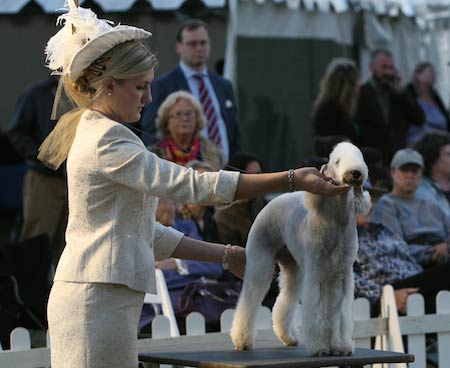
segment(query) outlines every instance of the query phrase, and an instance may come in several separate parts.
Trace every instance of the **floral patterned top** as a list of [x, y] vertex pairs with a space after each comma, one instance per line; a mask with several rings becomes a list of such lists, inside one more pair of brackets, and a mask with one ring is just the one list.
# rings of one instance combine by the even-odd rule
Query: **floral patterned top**
[[372, 305], [378, 303], [382, 287], [387, 284], [391, 284], [404, 279], [415, 275], [423, 271], [422, 267], [411, 254], [408, 244], [398, 235], [392, 232], [380, 223], [370, 223], [368, 228], [358, 227], [358, 236], [359, 248], [357, 257], [354, 265], [355, 283], [355, 296], [368, 298]]

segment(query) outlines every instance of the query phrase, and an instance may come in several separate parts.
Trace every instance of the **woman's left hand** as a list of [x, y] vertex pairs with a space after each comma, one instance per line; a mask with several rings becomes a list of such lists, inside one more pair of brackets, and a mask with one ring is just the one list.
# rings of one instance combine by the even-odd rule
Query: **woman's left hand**
[[430, 252], [432, 257], [432, 261], [436, 263], [442, 263], [448, 260], [448, 246], [447, 242], [443, 242], [433, 246], [430, 248]]
[[233, 245], [228, 252], [228, 259], [227, 259], [229, 266], [228, 270], [234, 274], [237, 278], [243, 279], [245, 270], [246, 257], [245, 248], [238, 246]]

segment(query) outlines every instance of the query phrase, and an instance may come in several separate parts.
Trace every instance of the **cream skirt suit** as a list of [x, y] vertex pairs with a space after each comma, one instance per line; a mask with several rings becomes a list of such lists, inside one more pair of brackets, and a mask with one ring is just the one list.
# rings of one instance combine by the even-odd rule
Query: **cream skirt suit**
[[184, 234], [173, 229], [164, 227], [155, 221], [155, 211], [159, 197], [186, 203], [228, 203], [233, 200], [237, 186], [239, 174], [235, 172], [199, 173], [161, 159], [147, 150], [141, 140], [127, 127], [88, 110], [82, 116], [67, 161], [69, 216], [66, 234], [66, 245], [58, 264], [48, 306], [48, 314], [51, 349], [52, 368], [134, 368], [138, 367], [137, 350], [137, 327], [145, 292], [155, 293], [154, 261], [170, 257]]

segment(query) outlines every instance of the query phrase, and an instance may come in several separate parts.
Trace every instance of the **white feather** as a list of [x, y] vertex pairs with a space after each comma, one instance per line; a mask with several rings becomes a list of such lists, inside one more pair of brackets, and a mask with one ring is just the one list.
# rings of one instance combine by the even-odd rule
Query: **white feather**
[[96, 14], [92, 10], [78, 7], [74, 4], [73, 0], [68, 0], [65, 5], [69, 7], [69, 12], [58, 17], [57, 21], [57, 25], [63, 24], [63, 28], [52, 37], [51, 37], [46, 46], [45, 50], [47, 66], [57, 74], [62, 74], [67, 72], [70, 62], [74, 55], [78, 51], [90, 40], [112, 29], [113, 22], [106, 20], [98, 19]]

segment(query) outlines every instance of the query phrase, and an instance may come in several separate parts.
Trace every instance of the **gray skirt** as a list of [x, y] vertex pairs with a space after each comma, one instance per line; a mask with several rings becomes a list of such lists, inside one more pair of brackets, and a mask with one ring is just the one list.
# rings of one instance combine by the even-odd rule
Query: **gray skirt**
[[144, 297], [143, 293], [134, 291], [123, 285], [95, 283], [80, 283], [56, 281], [53, 285], [48, 302], [48, 317], [52, 368], [138, 368], [137, 335], [137, 327], [141, 312]]

